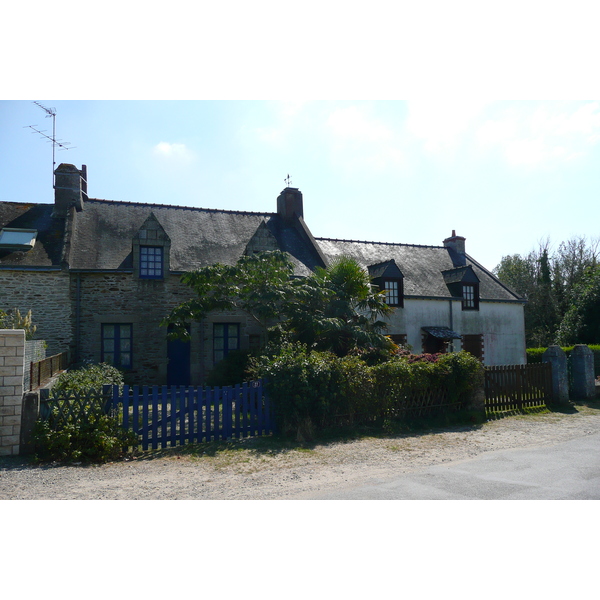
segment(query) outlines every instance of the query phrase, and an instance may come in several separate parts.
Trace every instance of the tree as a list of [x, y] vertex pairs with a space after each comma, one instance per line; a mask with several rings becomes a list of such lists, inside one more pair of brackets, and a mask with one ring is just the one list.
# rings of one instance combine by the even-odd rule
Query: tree
[[559, 328], [568, 311], [579, 302], [579, 296], [574, 291], [582, 280], [587, 270], [595, 268], [598, 263], [600, 240], [596, 238], [588, 241], [585, 237], [575, 237], [560, 244], [555, 252], [551, 253], [550, 239], [540, 242], [537, 249], [531, 251], [527, 256], [513, 255], [504, 257], [494, 271], [498, 278], [520, 296], [526, 298], [525, 315], [526, 342], [528, 346], [546, 346], [556, 342]]
[[288, 314], [288, 319], [282, 323], [282, 327], [292, 339], [317, 350], [331, 350], [341, 357], [359, 348], [390, 348], [392, 343], [382, 334], [387, 325], [381, 318], [390, 315], [394, 309], [385, 302], [385, 292], [375, 290], [371, 283], [368, 273], [353, 258], [341, 256], [325, 269], [319, 268], [298, 287], [295, 299]]
[[195, 296], [172, 310], [169, 316], [163, 320], [162, 325], [173, 325], [173, 336], [189, 341], [190, 337], [186, 324], [192, 321], [201, 322], [210, 312], [236, 310], [243, 311], [257, 322], [266, 334], [269, 326], [285, 309], [292, 293], [292, 282], [293, 266], [287, 257], [282, 252], [265, 252], [243, 257], [233, 266], [217, 264], [186, 273], [182, 276], [181, 281], [193, 289]]
[[565, 314], [574, 300], [573, 292], [578, 283], [583, 279], [585, 271], [598, 265], [598, 247], [600, 239], [594, 238], [588, 242], [585, 237], [578, 237], [561, 243], [553, 257], [552, 273], [553, 281], [553, 289], [561, 314]]
[[503, 257], [500, 263], [495, 270], [496, 276], [519, 296], [527, 300], [525, 307], [525, 319], [526, 341], [528, 346], [543, 346], [552, 343], [559, 320], [556, 310], [552, 289], [550, 260], [548, 254], [548, 242], [536, 251], [531, 251], [527, 256], [523, 257], [517, 254]]
[[385, 295], [371, 287], [369, 275], [353, 258], [341, 257], [326, 269], [318, 268], [307, 278], [293, 278], [293, 265], [282, 252], [265, 252], [250, 256], [243, 256], [233, 267], [219, 264], [182, 275], [182, 281], [193, 289], [195, 296], [172, 310], [162, 324], [174, 326], [174, 336], [190, 340], [186, 324], [192, 321], [202, 321], [210, 312], [238, 310], [249, 314], [262, 328], [267, 340], [270, 334], [277, 334], [274, 340], [298, 342], [319, 350], [331, 350], [342, 356], [357, 348], [384, 348], [392, 345], [382, 332], [386, 324], [379, 318], [390, 314], [394, 310], [385, 303]]
[[572, 295], [574, 299], [566, 313], [558, 330], [557, 341], [560, 345], [571, 345], [579, 343], [586, 344], [596, 344], [600, 339], [600, 266], [587, 268], [580, 282], [576, 284]]

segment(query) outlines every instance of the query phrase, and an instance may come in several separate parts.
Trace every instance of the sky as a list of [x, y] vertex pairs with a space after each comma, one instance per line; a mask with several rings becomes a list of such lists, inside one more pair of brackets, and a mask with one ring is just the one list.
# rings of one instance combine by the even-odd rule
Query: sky
[[29, 125], [52, 136], [52, 119], [35, 101], [56, 112], [56, 137], [67, 149], [56, 148], [55, 161], [87, 166], [90, 198], [259, 212], [275, 212], [277, 196], [286, 185], [286, 177], [303, 192], [305, 220], [315, 237], [438, 245], [453, 231], [466, 238], [467, 253], [491, 271], [505, 255], [527, 253], [546, 237], [555, 245], [574, 236], [598, 237], [600, 186], [600, 100], [562, 101], [490, 101], [473, 99], [391, 100], [273, 100], [61, 100], [42, 98], [0, 101], [0, 201], [52, 203], [52, 144]]
[[305, 219], [314, 236], [439, 246], [453, 231], [466, 238], [466, 252], [491, 271], [505, 255], [526, 254], [548, 238], [552, 249], [571, 237], [597, 237], [600, 183], [600, 95], [597, 58], [600, 54], [594, 3], [577, 0], [549, 4], [528, 0], [481, 3], [466, 0], [413, 2], [374, 0], [368, 6], [324, 0], [273, 6], [268, 2], [199, 3], [193, 15], [187, 3], [173, 0], [168, 11], [150, 8], [142, 12], [129, 0], [82, 6], [72, 0], [59, 0], [50, 11], [38, 11], [27, 5], [9, 4], [0, 28], [0, 55], [4, 57], [0, 82], [0, 201], [52, 202], [52, 150], [50, 142], [28, 127], [33, 125], [51, 135], [53, 121], [34, 101], [56, 112], [56, 137], [71, 148], [56, 151], [56, 163], [87, 164], [89, 196], [102, 199], [272, 213], [287, 176], [303, 193]]

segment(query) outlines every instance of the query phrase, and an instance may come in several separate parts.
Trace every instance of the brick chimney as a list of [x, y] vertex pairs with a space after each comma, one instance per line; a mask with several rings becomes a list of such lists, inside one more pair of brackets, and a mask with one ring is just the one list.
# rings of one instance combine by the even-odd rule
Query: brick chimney
[[461, 236], [457, 236], [455, 230], [452, 230], [452, 236], [444, 240], [443, 243], [448, 250], [453, 263], [454, 267], [466, 266], [465, 241], [467, 239]]
[[69, 207], [74, 205], [77, 211], [82, 211], [84, 202], [87, 198], [87, 167], [83, 164], [81, 170], [77, 169], [74, 165], [61, 163], [55, 171], [55, 193], [54, 216], [63, 218], [67, 216]]
[[294, 216], [303, 217], [303, 199], [302, 194], [299, 189], [288, 187], [282, 191], [277, 199], [277, 213], [285, 220], [291, 220]]

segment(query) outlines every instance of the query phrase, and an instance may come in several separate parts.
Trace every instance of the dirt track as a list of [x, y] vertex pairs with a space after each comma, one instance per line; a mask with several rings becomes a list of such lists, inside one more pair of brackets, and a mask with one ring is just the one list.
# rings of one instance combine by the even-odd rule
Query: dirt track
[[519, 416], [488, 422], [479, 427], [457, 427], [423, 433], [368, 439], [274, 452], [254, 449], [251, 442], [242, 449], [220, 451], [213, 456], [190, 457], [178, 456], [144, 458], [98, 466], [31, 466], [19, 458], [0, 458], [0, 499], [123, 499], [170, 499], [292, 499], [306, 492], [380, 480], [445, 462], [471, 458], [485, 452], [510, 448], [549, 445], [600, 431], [600, 410], [578, 406], [578, 412], [573, 414], [553, 413], [523, 417]]

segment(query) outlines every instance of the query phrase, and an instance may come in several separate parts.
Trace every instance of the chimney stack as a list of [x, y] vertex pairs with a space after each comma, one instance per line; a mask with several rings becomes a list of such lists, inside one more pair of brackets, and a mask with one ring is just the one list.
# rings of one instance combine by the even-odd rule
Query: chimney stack
[[277, 199], [277, 213], [286, 221], [291, 220], [294, 216], [303, 217], [303, 199], [302, 194], [299, 189], [287, 187], [281, 193]]
[[467, 239], [461, 236], [457, 236], [455, 230], [452, 230], [452, 236], [444, 240], [443, 243], [448, 250], [453, 263], [454, 267], [466, 266], [465, 241]]
[[87, 198], [87, 167], [83, 164], [81, 170], [77, 169], [74, 165], [61, 163], [55, 171], [55, 203], [53, 215], [62, 218], [66, 217], [71, 206], [75, 206], [77, 211], [82, 211], [84, 202]]

